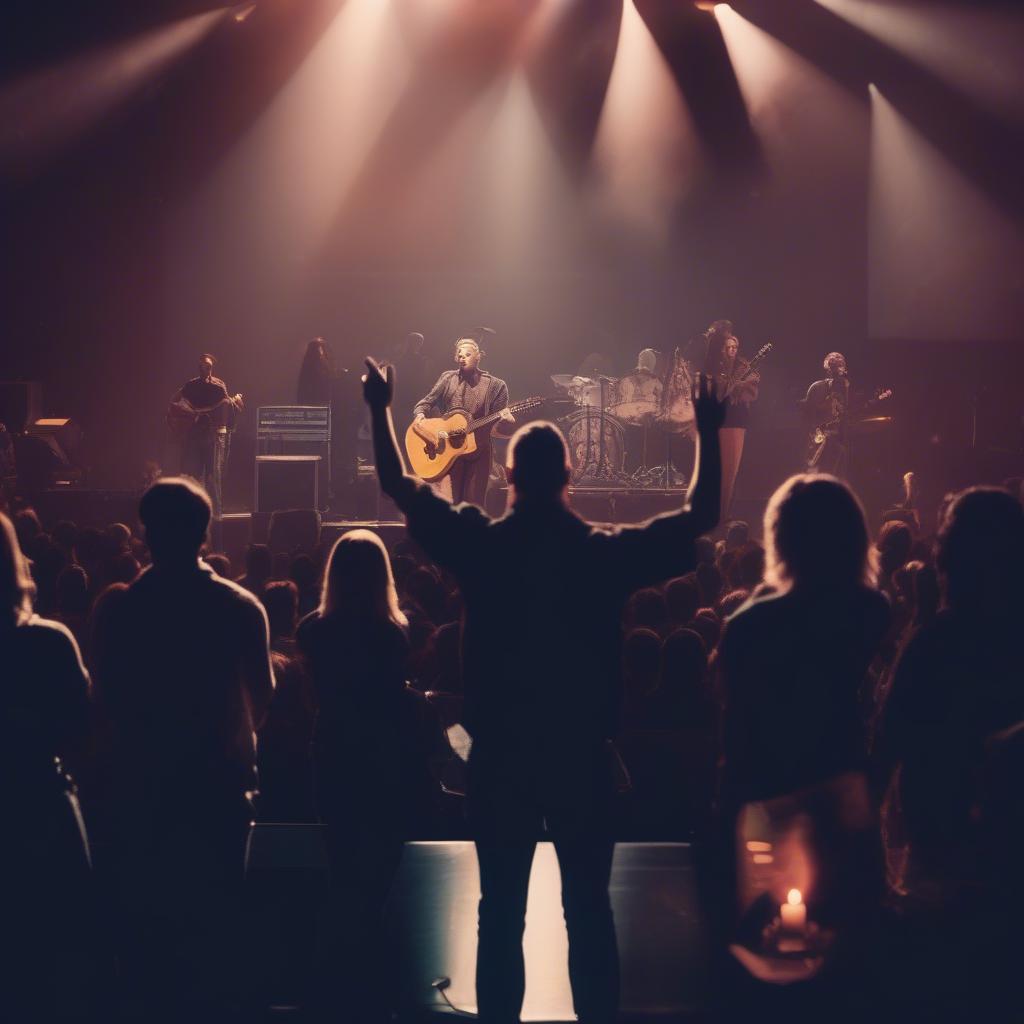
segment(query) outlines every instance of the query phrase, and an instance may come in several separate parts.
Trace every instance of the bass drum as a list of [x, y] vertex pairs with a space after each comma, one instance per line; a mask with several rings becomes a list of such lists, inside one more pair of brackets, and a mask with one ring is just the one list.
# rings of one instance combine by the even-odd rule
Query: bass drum
[[601, 416], [599, 412], [588, 410], [580, 410], [567, 417], [564, 423], [572, 467], [572, 482], [576, 483], [583, 479], [599, 475], [601, 463], [601, 438], [603, 432], [605, 476], [613, 477], [623, 473], [625, 460], [625, 432], [621, 424], [609, 415]]

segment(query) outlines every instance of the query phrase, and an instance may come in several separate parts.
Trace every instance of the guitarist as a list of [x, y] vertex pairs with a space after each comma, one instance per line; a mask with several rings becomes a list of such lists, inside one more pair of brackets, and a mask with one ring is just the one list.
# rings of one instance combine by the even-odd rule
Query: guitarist
[[236, 415], [244, 407], [242, 394], [230, 395], [224, 381], [213, 375], [215, 357], [207, 352], [200, 356], [199, 375], [186, 382], [172, 398], [168, 418], [171, 425], [178, 424], [182, 437], [182, 472], [192, 477], [206, 489], [211, 499], [214, 516], [218, 518], [222, 515], [222, 484], [228, 456], [230, 431], [234, 426]]
[[[507, 409], [509, 401], [507, 384], [479, 367], [483, 353], [478, 342], [471, 337], [462, 337], [455, 344], [454, 357], [458, 368], [443, 372], [433, 387], [414, 407], [414, 428], [428, 441], [436, 443], [438, 438], [429, 435], [425, 428], [418, 430], [416, 424], [429, 417], [444, 417], [454, 410], [463, 410], [471, 420], [502, 411], [502, 420], [515, 423], [514, 417]], [[492, 450], [489, 427], [478, 431], [476, 437], [478, 448], [476, 454], [456, 460], [449, 474], [438, 482], [439, 493], [453, 503], [469, 502], [483, 508], [492, 464]]]
[[839, 352], [831, 352], [824, 359], [825, 378], [814, 382], [800, 404], [808, 427], [808, 443], [806, 461], [807, 471], [828, 473], [840, 477], [847, 477], [849, 470], [851, 417], [860, 416], [868, 407], [891, 398], [892, 391], [888, 389], [878, 392], [873, 399], [865, 400], [864, 395], [852, 390], [845, 356]]
[[759, 392], [760, 374], [755, 370], [750, 373], [750, 363], [740, 355], [740, 344], [730, 320], [717, 320], [704, 332], [707, 343], [704, 372], [713, 379], [719, 399], [726, 401], [725, 419], [720, 431], [721, 460], [722, 464], [721, 520], [728, 520], [734, 488], [742, 457], [746, 432], [750, 419], [750, 409]]

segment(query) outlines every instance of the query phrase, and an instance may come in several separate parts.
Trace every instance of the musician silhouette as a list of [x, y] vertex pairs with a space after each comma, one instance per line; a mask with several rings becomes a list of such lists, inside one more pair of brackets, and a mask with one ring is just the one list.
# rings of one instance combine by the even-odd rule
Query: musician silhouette
[[621, 697], [619, 621], [625, 600], [633, 591], [694, 569], [696, 537], [718, 522], [720, 482], [718, 428], [724, 411], [706, 379], [695, 397], [699, 439], [690, 504], [641, 525], [605, 530], [589, 525], [568, 507], [569, 460], [565, 440], [555, 425], [537, 421], [519, 429], [508, 446], [509, 511], [497, 520], [471, 505], [454, 506], [403, 470], [390, 415], [395, 373], [368, 359], [363, 393], [371, 409], [377, 469], [381, 485], [405, 513], [410, 536], [457, 579], [465, 599], [462, 645], [465, 698], [464, 725], [473, 739], [468, 772], [468, 813], [479, 861], [481, 890], [477, 982], [480, 1019], [491, 1022], [518, 1021], [525, 988], [522, 947], [529, 874], [537, 840], [553, 840], [561, 868], [563, 905], [569, 940], [569, 971], [577, 1017], [585, 1024], [615, 1020], [619, 988], [616, 942], [608, 889], [614, 847], [611, 828], [613, 784], [610, 738], [616, 733]]

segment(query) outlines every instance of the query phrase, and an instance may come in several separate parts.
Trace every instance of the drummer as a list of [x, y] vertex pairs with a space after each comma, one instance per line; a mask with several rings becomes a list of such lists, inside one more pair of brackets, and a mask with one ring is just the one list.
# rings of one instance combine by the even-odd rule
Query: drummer
[[661, 379], [664, 375], [661, 365], [662, 361], [662, 354], [658, 351], [651, 348], [645, 348], [639, 352], [637, 360], [636, 373], [650, 374]]

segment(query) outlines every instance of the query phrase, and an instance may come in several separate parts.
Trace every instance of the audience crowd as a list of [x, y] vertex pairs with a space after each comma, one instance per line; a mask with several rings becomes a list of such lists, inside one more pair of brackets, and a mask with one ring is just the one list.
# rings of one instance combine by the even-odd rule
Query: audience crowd
[[[314, 1015], [372, 984], [379, 918], [406, 839], [466, 838], [455, 734], [464, 720], [460, 643], [463, 596], [452, 571], [435, 564], [411, 538], [386, 547], [376, 535], [359, 529], [311, 550], [275, 551], [255, 542], [242, 553], [207, 550], [208, 499], [194, 483], [158, 481], [141, 500], [138, 524], [43, 524], [30, 506], [16, 503], [0, 520], [0, 731], [9, 827], [2, 852], [9, 940], [4, 1001], [14, 1020], [111, 1019], [112, 992], [125, 1019], [249, 1019], [241, 909], [249, 822], [324, 822], [331, 876], [329, 908], [309, 1004]], [[736, 934], [737, 827], [744, 810], [855, 777], [873, 824], [858, 867], [856, 934], [869, 934], [875, 961], [836, 954], [834, 975], [855, 991], [887, 994], [886, 1012], [928, 1019], [1020, 1019], [1024, 1009], [1012, 986], [1022, 883], [1017, 863], [1024, 820], [1024, 655], [1015, 631], [1024, 620], [1024, 508], [1006, 488], [974, 488], [948, 498], [932, 531], [906, 519], [884, 521], [872, 536], [857, 498], [845, 483], [819, 476], [791, 478], [772, 497], [761, 533], [738, 521], [696, 541], [693, 571], [635, 590], [622, 613], [621, 711], [614, 743], [619, 765], [613, 827], [618, 841], [692, 841], [702, 850], [712, 936], [722, 952]], [[822, 900], [819, 919], [852, 922]]]

